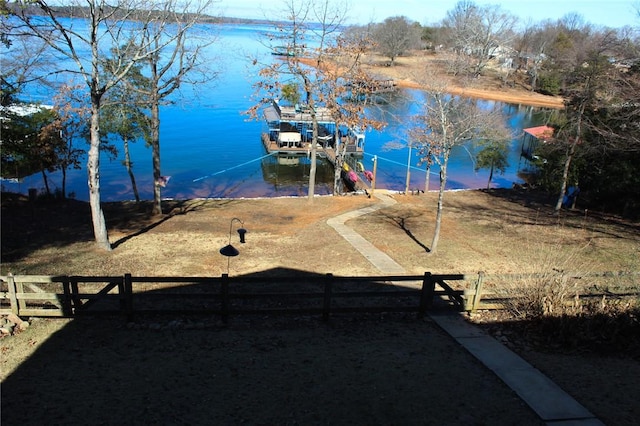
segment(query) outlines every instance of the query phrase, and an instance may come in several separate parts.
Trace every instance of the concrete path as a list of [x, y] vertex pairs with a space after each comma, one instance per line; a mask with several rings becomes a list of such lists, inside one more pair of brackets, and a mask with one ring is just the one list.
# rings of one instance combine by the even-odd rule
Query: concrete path
[[405, 274], [406, 270], [385, 253], [378, 249], [370, 242], [349, 227], [345, 225], [346, 221], [368, 214], [387, 206], [393, 205], [397, 202], [386, 194], [375, 192], [375, 196], [383, 202], [372, 206], [349, 212], [327, 220], [327, 224], [332, 227], [370, 262], [375, 267], [382, 273], [390, 275], [397, 274]]
[[[570, 426], [601, 426], [602, 422], [542, 373], [482, 330], [466, 321], [461, 313], [442, 311], [430, 313], [430, 317], [445, 331], [453, 337], [456, 341], [494, 373], [523, 399], [547, 425]], [[397, 203], [386, 191], [376, 190], [374, 195], [382, 202], [373, 206], [346, 213], [328, 220], [327, 223], [358, 250], [367, 260], [383, 274], [399, 274], [406, 273], [405, 269], [344, 223], [349, 220], [370, 213], [387, 206]]]

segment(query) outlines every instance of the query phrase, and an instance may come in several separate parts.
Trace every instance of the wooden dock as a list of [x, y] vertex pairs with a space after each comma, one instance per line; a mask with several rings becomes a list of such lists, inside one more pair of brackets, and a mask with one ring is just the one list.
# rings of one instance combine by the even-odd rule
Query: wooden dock
[[[267, 151], [267, 152], [285, 156], [309, 156], [311, 148], [309, 142], [300, 146], [288, 146], [284, 147], [280, 146], [277, 141], [270, 140], [268, 133], [262, 133], [262, 141]], [[335, 169], [337, 160], [336, 159], [337, 155], [336, 150], [332, 147], [317, 146], [316, 155], [321, 158], [326, 158], [332, 165]], [[370, 190], [370, 185], [358, 173], [358, 180], [355, 184], [355, 191], [364, 191], [366, 192]], [[356, 159], [362, 158], [363, 152], [362, 150], [358, 150]], [[349, 167], [356, 168], [353, 164]]]

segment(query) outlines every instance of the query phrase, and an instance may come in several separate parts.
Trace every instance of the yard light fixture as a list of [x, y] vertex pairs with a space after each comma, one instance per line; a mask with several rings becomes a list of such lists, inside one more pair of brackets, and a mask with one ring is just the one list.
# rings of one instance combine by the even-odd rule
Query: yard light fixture
[[[233, 217], [231, 220], [230, 224], [228, 244], [219, 250], [220, 254], [228, 258], [227, 275], [229, 271], [230, 258], [234, 257], [239, 255], [239, 251], [231, 244], [231, 240], [233, 231], [233, 225], [235, 221], [239, 222], [244, 227], [244, 222], [238, 218]], [[244, 244], [246, 241], [245, 236], [248, 231], [245, 228], [241, 227], [237, 229], [240, 239], [240, 243]]]
[[245, 239], [245, 235], [247, 232], [248, 231], [244, 228], [239, 228], [237, 231], [239, 235], [240, 239], [240, 243], [244, 244], [246, 242]]

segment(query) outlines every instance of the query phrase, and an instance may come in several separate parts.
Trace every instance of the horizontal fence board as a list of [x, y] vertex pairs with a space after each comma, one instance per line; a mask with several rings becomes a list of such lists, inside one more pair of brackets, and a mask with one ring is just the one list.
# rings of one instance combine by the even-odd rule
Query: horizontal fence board
[[23, 308], [20, 312], [20, 316], [46, 317], [65, 317], [64, 311], [60, 309], [49, 309]]
[[[335, 276], [331, 274], [304, 275], [232, 277], [136, 277], [129, 274], [118, 276], [61, 276], [31, 275], [0, 276], [3, 287], [0, 297], [3, 304], [2, 312], [11, 312], [26, 316], [68, 316], [76, 314], [124, 313], [129, 317], [135, 313], [147, 312], [164, 313], [208, 313], [221, 315], [224, 319], [231, 315], [288, 313], [321, 314], [325, 318], [336, 313], [379, 312], [421, 312], [434, 308], [433, 298], [440, 298], [450, 306], [468, 311], [488, 309], [504, 309], [508, 301], [518, 295], [497, 294], [493, 288], [483, 290], [482, 286], [503, 280], [514, 281], [531, 278], [547, 278], [560, 276], [579, 280], [588, 277], [614, 279], [615, 285], [603, 285], [601, 281], [589, 287], [593, 293], [580, 294], [579, 299], [638, 297], [640, 293], [638, 285], [620, 285], [640, 279], [640, 272], [614, 272], [586, 273], [498, 274], [488, 275], [442, 274], [371, 276]], [[620, 281], [618, 277], [629, 277], [632, 281]], [[45, 306], [33, 306], [34, 301], [42, 302]]]
[[63, 294], [49, 293], [16, 293], [16, 298], [23, 300], [53, 300], [58, 301], [62, 299]]
[[9, 281], [9, 278], [13, 279], [15, 282], [28, 283], [61, 283], [66, 281], [67, 277], [63, 276], [25, 275], [16, 275], [11, 277], [7, 276], [0, 276], [0, 281]]

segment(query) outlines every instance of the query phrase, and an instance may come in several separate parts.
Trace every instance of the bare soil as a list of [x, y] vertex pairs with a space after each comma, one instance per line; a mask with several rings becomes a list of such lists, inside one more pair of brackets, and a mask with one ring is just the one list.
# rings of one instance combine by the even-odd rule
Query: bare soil
[[[64, 320], [33, 320], [27, 331], [2, 339], [2, 424], [172, 423], [255, 424], [540, 424], [540, 420], [503, 384], [431, 322], [400, 314], [336, 317], [327, 325], [314, 318], [236, 318], [227, 327], [214, 318], [145, 318], [128, 325], [119, 318]], [[54, 204], [4, 196], [2, 202], [2, 274], [136, 275], [217, 276], [229, 270], [232, 275], [270, 271], [274, 273], [331, 272], [338, 275], [378, 275], [378, 271], [326, 224], [326, 219], [379, 201], [361, 196], [299, 198], [167, 201], [163, 217], [149, 217], [149, 204], [122, 203], [104, 204], [113, 250], [109, 253], [94, 248], [87, 204], [71, 200]], [[578, 210], [551, 215], [550, 200], [543, 194], [513, 190], [449, 192], [445, 196], [445, 214], [438, 252], [430, 252], [437, 194], [406, 195], [388, 194], [398, 203], [347, 223], [412, 273], [502, 273], [566, 265], [571, 258], [577, 271], [639, 270], [640, 226], [600, 212]], [[524, 341], [518, 332], [507, 332], [511, 319], [493, 311], [470, 319], [485, 327], [551, 378], [607, 424], [636, 424], [640, 409], [635, 401], [640, 389], [640, 362], [632, 355], [585, 347], [567, 349]], [[248, 231], [246, 244], [239, 245], [234, 231], [232, 238], [241, 253], [229, 263], [217, 251], [228, 243], [230, 220], [240, 218]]]
[[422, 89], [429, 89], [428, 83], [423, 83], [425, 70], [446, 84], [446, 92], [472, 98], [499, 101], [514, 104], [557, 109], [565, 106], [563, 97], [545, 95], [531, 91], [526, 74], [520, 71], [515, 71], [505, 82], [502, 72], [491, 63], [479, 78], [471, 79], [453, 76], [446, 72], [446, 53], [437, 54], [421, 51], [395, 59], [393, 66], [386, 66], [386, 60], [377, 56], [370, 56], [368, 63], [369, 72], [395, 79], [399, 87]]

